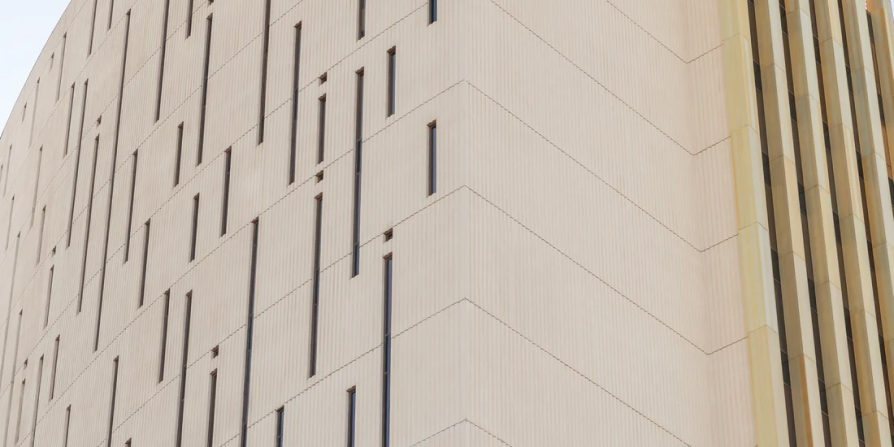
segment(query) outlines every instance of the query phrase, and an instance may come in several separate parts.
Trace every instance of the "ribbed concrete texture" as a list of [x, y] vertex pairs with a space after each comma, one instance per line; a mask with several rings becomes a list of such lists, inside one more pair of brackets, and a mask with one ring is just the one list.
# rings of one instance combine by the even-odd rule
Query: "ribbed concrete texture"
[[41, 52], [0, 139], [0, 447], [287, 446], [707, 446], [840, 445], [890, 445], [888, 380], [894, 326], [894, 235], [883, 111], [893, 113], [891, 5], [858, 0], [780, 0], [72, 0]]

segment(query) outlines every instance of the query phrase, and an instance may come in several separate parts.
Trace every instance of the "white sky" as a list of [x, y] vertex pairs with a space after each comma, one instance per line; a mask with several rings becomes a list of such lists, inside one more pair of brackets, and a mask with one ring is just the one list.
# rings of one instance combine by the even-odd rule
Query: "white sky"
[[69, 2], [69, 0], [0, 0], [0, 130], [4, 126], [19, 94], [36, 60], [48, 38]]

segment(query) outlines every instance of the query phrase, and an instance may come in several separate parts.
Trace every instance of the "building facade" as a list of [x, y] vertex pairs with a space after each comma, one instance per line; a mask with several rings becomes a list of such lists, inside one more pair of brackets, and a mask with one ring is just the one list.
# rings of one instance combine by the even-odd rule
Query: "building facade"
[[894, 143], [885, 116], [894, 116], [894, 24], [887, 0], [557, 0], [73, 0], [47, 41], [0, 137], [0, 331], [0, 414], [4, 446], [516, 446], [665, 445], [672, 446], [891, 445], [894, 317], [894, 213], [892, 205]]

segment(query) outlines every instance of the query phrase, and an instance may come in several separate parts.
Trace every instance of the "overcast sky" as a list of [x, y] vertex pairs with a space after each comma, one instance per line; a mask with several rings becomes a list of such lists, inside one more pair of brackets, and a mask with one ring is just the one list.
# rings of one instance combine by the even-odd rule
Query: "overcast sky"
[[70, 0], [0, 0], [0, 130], [5, 124], [10, 112], [36, 60], [48, 38]]

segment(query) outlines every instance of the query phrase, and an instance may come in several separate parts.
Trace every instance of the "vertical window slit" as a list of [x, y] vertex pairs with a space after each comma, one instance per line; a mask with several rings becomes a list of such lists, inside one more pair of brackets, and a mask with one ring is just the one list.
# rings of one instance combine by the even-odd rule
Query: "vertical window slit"
[[187, 12], [186, 27], [186, 35], [187, 39], [191, 35], [193, 12], [193, 0], [188, 0], [187, 5], [187, 9], [186, 14]]
[[70, 98], [67, 116], [66, 126], [66, 130], [64, 138], [63, 151], [63, 156], [67, 155], [68, 151], [69, 142], [71, 129], [71, 121], [73, 113], [74, 94], [75, 88], [75, 84], [73, 83], [70, 89]]
[[428, 195], [432, 195], [436, 193], [437, 187], [437, 122], [433, 121], [428, 126]]
[[215, 418], [216, 397], [217, 389], [217, 369], [214, 369], [210, 374], [209, 408], [208, 413], [207, 433], [206, 436], [207, 441], [206, 446], [209, 447], [213, 447], [214, 422]]
[[20, 438], [20, 434], [22, 414], [23, 408], [25, 389], [26, 383], [26, 379], [22, 378], [18, 407], [16, 424], [14, 436], [14, 441], [17, 445]]
[[229, 202], [230, 182], [231, 162], [232, 148], [230, 147], [225, 152], [224, 182], [223, 186], [222, 203], [222, 212], [220, 232], [221, 237], [227, 233], [228, 210]]
[[[3, 346], [2, 357], [0, 357], [0, 377], [5, 369], [7, 346], [10, 324], [10, 317], [13, 310], [12, 306], [13, 296], [19, 251], [20, 236], [17, 236], [13, 261], [12, 275], [10, 280], [9, 291], [9, 296], [7, 301], [8, 305], [4, 330]], [[9, 402], [6, 414], [7, 416], [4, 428], [4, 434], [2, 439], [6, 439], [8, 433], [9, 413], [11, 409], [11, 399], [12, 393], [10, 392]], [[19, 327], [16, 334], [16, 347], [18, 343], [18, 333], [21, 323], [21, 311], [18, 320]], [[11, 374], [9, 389], [12, 389], [14, 374]], [[16, 351], [14, 357], [18, 356]], [[15, 364], [15, 359], [12, 363]]]
[[388, 447], [390, 442], [390, 386], [391, 380], [390, 376], [391, 372], [391, 325], [392, 303], [392, 256], [390, 253], [384, 257], [384, 288], [383, 311], [383, 367], [382, 378], [383, 382], [382, 411], [382, 447]]
[[92, 217], [93, 199], [95, 184], [95, 176], [98, 156], [99, 136], [97, 135], [94, 142], [93, 158], [90, 179], [91, 177], [90, 187], [88, 193], [88, 200], [87, 215], [85, 225], [85, 229], [84, 244], [82, 256], [81, 271], [78, 296], [77, 313], [82, 309], [87, 257], [89, 247], [90, 231]]
[[12, 196], [10, 204], [10, 209], [8, 219], [7, 230], [6, 234], [5, 249], [8, 249], [11, 230], [12, 218], [14, 213], [15, 197], [16, 196]]
[[284, 407], [281, 407], [276, 410], [276, 438], [275, 445], [277, 447], [283, 447], [284, 431]]
[[300, 81], [299, 77], [300, 73], [301, 45], [302, 25], [300, 22], [295, 27], [295, 38], [293, 62], [292, 91], [291, 125], [290, 130], [290, 148], [288, 174], [288, 183], [291, 184], [295, 182], [295, 171], [297, 144], [297, 128], [298, 104], [300, 85]]
[[36, 119], [36, 114], [38, 107], [39, 101], [40, 79], [39, 77], [36, 81], [35, 90], [34, 105], [32, 109], [32, 114], [30, 126], [29, 137], [29, 141], [28, 145], [30, 146], [33, 139], [33, 136]]
[[59, 73], [57, 82], [57, 86], [55, 98], [58, 101], [61, 92], [61, 88], [63, 72], [64, 64], [65, 52], [67, 44], [67, 33], [64, 33], [62, 37], [62, 44], [60, 53], [59, 66]]
[[366, 13], [366, 0], [358, 0], [358, 35], [357, 40], [362, 39], [365, 35]]
[[264, 141], [264, 132], [266, 108], [266, 89], [269, 45], [270, 17], [271, 0], [265, 0], [264, 13], [263, 45], [262, 52], [262, 57], [260, 98], [260, 102], [258, 122], [258, 132], [257, 143], [260, 144]]
[[356, 94], [355, 117], [355, 131], [353, 204], [352, 235], [352, 277], [357, 276], [359, 272], [359, 232], [361, 197], [362, 150], [362, 123], [364, 70], [362, 68], [356, 72]]
[[132, 228], [133, 208], [137, 174], [138, 170], [138, 150], [135, 150], [132, 155], [132, 168], [130, 190], [126, 227], [124, 253], [124, 262], [126, 263], [129, 259], [130, 245]]
[[200, 109], [200, 119], [198, 133], [198, 139], [196, 165], [201, 164], [203, 151], [206, 113], [210, 53], [213, 20], [213, 16], [209, 15], [206, 20], [206, 31], [204, 51], [203, 71], [201, 92]]
[[257, 261], [259, 226], [259, 219], [255, 218], [252, 222], [252, 234], [251, 257], [249, 291], [247, 315], [244, 372], [241, 425], [240, 446], [246, 447], [247, 443], [248, 415], [250, 392], [250, 382], [253, 336], [254, 314], [257, 268]]
[[53, 355], [53, 359], [51, 367], [51, 376], [48, 393], [49, 393], [49, 398], [51, 401], [54, 397], [56, 379], [58, 363], [58, 359], [60, 343], [60, 337], [58, 334], [54, 342]]
[[165, 0], [163, 11], [162, 28], [159, 69], [157, 83], [157, 89], [154, 120], [157, 122], [160, 117], [160, 110], [162, 97], [164, 73], [165, 69], [166, 51], [166, 46], [168, 27], [168, 23], [170, 0]]
[[41, 259], [42, 249], [46, 219], [46, 205], [42, 207], [40, 223], [38, 237], [37, 251], [36, 264], [39, 264]]
[[144, 239], [140, 281], [139, 288], [138, 307], [142, 306], [144, 302], [146, 288], [146, 284], [148, 261], [148, 255], [150, 236], [151, 220], [147, 220], [144, 225]]
[[431, 24], [437, 21], [437, 15], [438, 11], [437, 6], [437, 0], [429, 0], [429, 6], [428, 10], [429, 16], [429, 24]]
[[32, 205], [31, 210], [29, 227], [33, 227], [34, 217], [36, 208], [37, 198], [39, 191], [39, 184], [41, 171], [43, 148], [41, 145], [38, 152], [38, 160], [37, 165], [34, 185], [32, 197]]
[[34, 403], [32, 414], [32, 426], [30, 436], [30, 443], [31, 447], [35, 446], [36, 431], [37, 421], [38, 423], [39, 408], [40, 394], [42, 382], [42, 374], [44, 359], [43, 355], [39, 359], [37, 373], [35, 392]]
[[191, 235], [190, 242], [189, 261], [194, 261], [196, 253], [197, 233], [198, 218], [199, 206], [199, 194], [197, 193], [193, 198], [193, 211], [192, 216]]
[[173, 186], [177, 186], [179, 184], [180, 176], [181, 165], [184, 123], [182, 122], [178, 125], [177, 130], [176, 146], [175, 155], [174, 178]]
[[72, 232], [72, 227], [76, 195], [77, 191], [79, 168], [81, 156], [82, 139], [85, 121], [85, 116], [88, 84], [88, 80], [84, 81], [84, 90], [82, 98], [81, 116], [76, 145], [76, 154], [73, 178], [67, 229], [67, 234], [66, 247], [70, 247]]
[[93, 6], [91, 16], [90, 28], [88, 42], [88, 51], [87, 53], [89, 57], [92, 53], [93, 43], [94, 37], [95, 23], [96, 19], [97, 5], [98, 0], [93, 0]]
[[166, 358], [166, 349], [169, 317], [170, 301], [170, 290], [167, 290], [164, 295], [163, 306], [162, 331], [161, 336], [158, 378], [157, 382], [161, 383], [164, 378]]
[[180, 374], [180, 380], [177, 415], [177, 447], [182, 446], [183, 417], [184, 413], [185, 393], [186, 380], [188, 361], [189, 338], [190, 334], [192, 295], [192, 291], [186, 293], [184, 316], [184, 327]]
[[54, 275], [54, 271], [55, 267], [51, 266], [49, 270], [48, 277], [44, 316], [43, 327], [46, 328], [48, 324], [51, 306], [51, 301], [53, 289]]
[[109, 0], [109, 11], [107, 23], [107, 30], [110, 30], [112, 23], [112, 18], [113, 20], [115, 1], [113, 0]]
[[388, 97], [387, 102], [387, 116], [392, 116], [395, 112], [396, 79], [396, 47], [393, 47], [387, 51], [388, 57], [388, 64], [387, 93]]
[[70, 426], [71, 412], [71, 405], [68, 405], [66, 408], [64, 424], [63, 435], [63, 440], [62, 447], [68, 447], [69, 430]]
[[321, 163], [324, 159], [325, 137], [326, 111], [326, 103], [327, 99], [325, 94], [319, 97], [318, 117], [318, 139], [317, 164]]
[[111, 447], [112, 443], [112, 435], [114, 424], [114, 417], [117, 393], [117, 386], [119, 367], [119, 357], [116, 356], [113, 361], [113, 372], [111, 394], [108, 423], [106, 443], [107, 447]]
[[319, 280], [320, 276], [321, 244], [322, 206], [323, 197], [321, 193], [315, 200], [314, 252], [313, 254], [312, 301], [311, 305], [310, 344], [309, 377], [315, 376], [316, 372], [317, 342], [319, 302], [320, 287]]
[[356, 414], [356, 388], [353, 387], [347, 390], [348, 396], [348, 409], [347, 442], [347, 447], [355, 447], [355, 428], [356, 420], [355, 422]]

